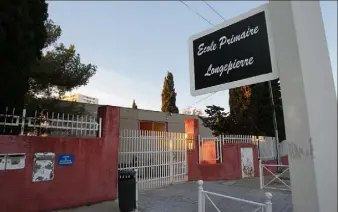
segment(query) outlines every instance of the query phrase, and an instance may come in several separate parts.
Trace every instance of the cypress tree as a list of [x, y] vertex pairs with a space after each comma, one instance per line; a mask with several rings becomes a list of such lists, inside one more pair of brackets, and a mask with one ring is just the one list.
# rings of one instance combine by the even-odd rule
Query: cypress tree
[[[247, 134], [264, 136], [268, 136], [275, 137], [273, 118], [273, 108], [271, 103], [270, 90], [267, 82], [260, 83], [238, 88], [230, 89], [229, 93], [229, 97], [230, 115], [236, 123], [235, 129], [237, 134]], [[275, 80], [271, 81], [275, 107], [277, 123], [278, 128], [279, 140], [281, 141], [285, 139], [285, 130], [281, 95], [279, 81]]]
[[133, 100], [132, 107], [134, 109], [138, 109], [137, 104], [136, 106], [135, 100]]
[[164, 82], [161, 97], [162, 95], [162, 104], [161, 111], [163, 112], [178, 113], [179, 111], [177, 106], [176, 105], [176, 97], [177, 93], [175, 92], [174, 83], [174, 78], [172, 73], [171, 72], [167, 72], [167, 76], [164, 78]]

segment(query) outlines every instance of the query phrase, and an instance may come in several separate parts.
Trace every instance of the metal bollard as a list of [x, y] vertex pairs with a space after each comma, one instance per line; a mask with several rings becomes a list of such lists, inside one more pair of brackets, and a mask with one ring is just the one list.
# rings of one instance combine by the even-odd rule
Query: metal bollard
[[271, 200], [272, 198], [272, 194], [270, 192], [266, 192], [265, 194], [266, 198], [265, 207], [265, 212], [272, 212], [272, 204]]
[[259, 171], [260, 185], [260, 189], [263, 189], [263, 171], [262, 162], [263, 161], [259, 160]]
[[203, 193], [203, 182], [204, 181], [200, 180], [198, 182], [198, 212], [204, 212], [205, 208], [203, 208], [203, 204], [204, 206], [203, 201], [204, 198]]

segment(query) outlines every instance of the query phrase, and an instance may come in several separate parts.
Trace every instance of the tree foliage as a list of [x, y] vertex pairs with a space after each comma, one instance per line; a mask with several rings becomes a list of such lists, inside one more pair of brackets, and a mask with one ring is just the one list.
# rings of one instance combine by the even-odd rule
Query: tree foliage
[[44, 47], [49, 48], [43, 55], [40, 61], [36, 65], [32, 71], [30, 79], [30, 95], [46, 97], [51, 98], [53, 95], [59, 97], [63, 95], [67, 92], [79, 87], [87, 84], [89, 80], [96, 72], [96, 66], [89, 64], [82, 64], [79, 53], [76, 53], [75, 46], [71, 44], [68, 48], [62, 43], [56, 44], [57, 39], [61, 36], [62, 32], [60, 27], [56, 25], [49, 19], [46, 23], [48, 38]]
[[55, 24], [52, 20], [48, 19], [45, 23], [45, 27], [48, 35], [44, 46], [44, 53], [39, 61], [34, 66], [31, 73], [29, 83], [29, 91], [26, 96], [26, 102], [30, 108], [35, 108], [39, 111], [61, 111], [64, 113], [86, 114], [87, 113], [83, 106], [81, 106], [76, 103], [62, 104], [58, 104], [60, 97], [66, 93], [74, 89], [87, 84], [89, 80], [96, 72], [96, 66], [91, 64], [82, 64], [79, 53], [76, 53], [75, 46], [71, 44], [68, 48], [62, 43], [57, 42], [62, 34], [61, 27]]
[[45, 24], [48, 17], [47, 9], [48, 5], [44, 0], [23, 0], [19, 1], [5, 0], [0, 1], [0, 16], [1, 20], [0, 29], [0, 61], [1, 66], [0, 89], [0, 109], [6, 107], [15, 107], [19, 108], [23, 106], [25, 95], [29, 89], [29, 80], [32, 67], [41, 56], [41, 51], [46, 43], [47, 35]]
[[252, 118], [252, 106], [251, 108], [252, 100], [251, 96], [252, 92], [252, 87], [250, 86], [245, 86], [241, 87], [232, 89], [229, 90], [229, 100], [230, 114], [233, 121], [233, 125], [235, 125], [233, 134], [251, 134], [254, 130], [255, 125]]
[[66, 92], [87, 84], [89, 80], [96, 72], [96, 66], [89, 64], [83, 64], [80, 59], [80, 55], [76, 53], [74, 45], [67, 47], [63, 44], [57, 42], [62, 34], [61, 27], [54, 24], [52, 20], [48, 18], [48, 6], [45, 0], [26, 0], [18, 1], [4, 0], [0, 2], [0, 55], [1, 66], [0, 89], [0, 109], [6, 106], [19, 108], [26, 104], [33, 104], [44, 103], [49, 106], [62, 95]]
[[[206, 113], [209, 117], [205, 118], [201, 118], [205, 127], [211, 129], [214, 135], [227, 134], [237, 134], [252, 135], [269, 136], [274, 137], [275, 135], [273, 119], [273, 108], [271, 102], [269, 86], [267, 82], [241, 87], [238, 88], [230, 89], [229, 94], [229, 99], [230, 113], [225, 113], [223, 108], [216, 106], [207, 106]], [[282, 103], [279, 81], [277, 80], [271, 81], [274, 100], [279, 138], [280, 142], [285, 139], [285, 130], [283, 114]]]
[[137, 105], [135, 101], [136, 100], [133, 100], [132, 107], [134, 109], [138, 109]]
[[[252, 86], [252, 98], [251, 111], [254, 123], [256, 123], [255, 130], [256, 135], [269, 136], [274, 137], [275, 135], [273, 116], [273, 107], [271, 102], [270, 91], [268, 81], [263, 83], [259, 83]], [[274, 99], [274, 107], [275, 111], [278, 130], [279, 139], [280, 141], [285, 140], [286, 137], [285, 132], [285, 128], [283, 111], [279, 80], [271, 81], [271, 85]]]
[[224, 111], [224, 108], [217, 106], [213, 105], [211, 106], [207, 106], [205, 112], [207, 116], [205, 117], [200, 117], [203, 123], [203, 125], [211, 130], [214, 136], [217, 136], [223, 134], [232, 134], [234, 129], [232, 128], [234, 127], [233, 122], [230, 116], [229, 117], [230, 114]]
[[165, 77], [162, 92], [162, 104], [161, 111], [163, 112], [178, 113], [179, 111], [177, 106], [176, 105], [176, 94], [174, 86], [174, 78], [172, 73], [171, 72], [167, 72], [167, 76]]

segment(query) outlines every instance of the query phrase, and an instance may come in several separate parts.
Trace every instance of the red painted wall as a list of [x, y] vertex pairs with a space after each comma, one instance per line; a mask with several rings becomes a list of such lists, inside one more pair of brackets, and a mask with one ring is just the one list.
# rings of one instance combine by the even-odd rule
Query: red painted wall
[[281, 157], [282, 164], [285, 165], [289, 165], [289, 161], [288, 156], [283, 156], [285, 157]]
[[[0, 207], [0, 212], [32, 212], [47, 211], [78, 206], [86, 204], [115, 199], [117, 191], [116, 189], [117, 181], [117, 157], [119, 133], [119, 108], [113, 107], [103, 107], [98, 110], [103, 122], [102, 138], [83, 139], [64, 137], [0, 136], [0, 153], [26, 153], [25, 168], [20, 170], [10, 170], [0, 171], [0, 198], [1, 202]], [[32, 174], [33, 157], [35, 152], [54, 152], [55, 154], [54, 180], [41, 182], [32, 182]], [[74, 154], [74, 165], [66, 167], [59, 167], [57, 164], [57, 154]]]
[[217, 161], [214, 159], [217, 157], [216, 154], [216, 142], [214, 141], [204, 141], [204, 142], [200, 144], [199, 148], [201, 148], [201, 153], [200, 153], [202, 158], [205, 159], [200, 163], [207, 164], [216, 164]]
[[258, 154], [256, 145], [248, 144], [228, 144], [224, 145], [222, 150], [223, 154], [222, 163], [214, 164], [199, 164], [198, 153], [198, 137], [199, 131], [198, 126], [198, 120], [194, 119], [186, 119], [185, 122], [185, 132], [190, 135], [188, 139], [194, 139], [194, 147], [188, 151], [188, 156], [187, 160], [188, 164], [188, 180], [192, 181], [201, 180], [227, 180], [240, 179], [242, 178], [241, 161], [241, 154], [240, 149], [245, 147], [249, 147], [253, 148], [253, 156], [255, 176], [259, 176], [259, 171]]
[[[253, 148], [254, 172], [255, 176], [259, 176], [259, 167], [257, 155], [257, 149], [255, 145], [245, 144], [225, 144], [223, 147], [223, 158], [222, 163], [214, 164], [198, 164], [198, 157], [195, 157], [193, 153], [188, 155], [188, 179], [193, 181], [198, 180], [228, 180], [241, 179], [242, 177], [241, 158], [241, 154], [240, 149], [246, 147]], [[197, 149], [193, 151], [198, 151]]]

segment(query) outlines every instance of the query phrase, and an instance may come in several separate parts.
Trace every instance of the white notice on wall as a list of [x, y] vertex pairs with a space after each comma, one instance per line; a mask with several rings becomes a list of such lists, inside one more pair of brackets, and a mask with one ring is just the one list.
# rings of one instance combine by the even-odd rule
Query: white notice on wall
[[45, 152], [47, 153], [36, 153], [34, 154], [33, 173], [33, 177], [32, 181], [35, 182], [46, 181], [53, 180], [54, 176], [54, 165], [55, 153]]

